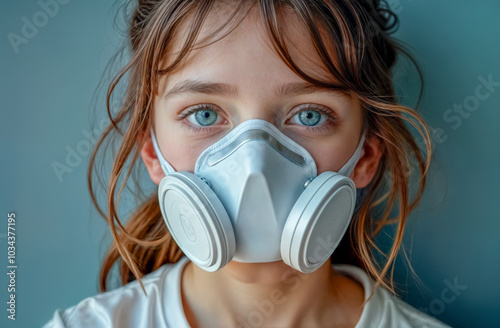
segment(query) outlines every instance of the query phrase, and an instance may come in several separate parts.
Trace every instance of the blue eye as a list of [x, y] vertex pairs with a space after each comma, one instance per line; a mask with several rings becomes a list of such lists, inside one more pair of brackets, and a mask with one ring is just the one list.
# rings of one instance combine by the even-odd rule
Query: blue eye
[[321, 112], [314, 110], [304, 110], [293, 116], [291, 121], [294, 123], [299, 124], [306, 126], [316, 126], [316, 125], [324, 123], [327, 119], [325, 115], [324, 116]]
[[189, 115], [188, 120], [195, 125], [204, 126], [208, 126], [212, 125], [218, 120], [218, 116], [219, 116], [214, 110], [210, 109], [201, 109], [203, 110], [198, 110], [193, 113], [195, 115]]

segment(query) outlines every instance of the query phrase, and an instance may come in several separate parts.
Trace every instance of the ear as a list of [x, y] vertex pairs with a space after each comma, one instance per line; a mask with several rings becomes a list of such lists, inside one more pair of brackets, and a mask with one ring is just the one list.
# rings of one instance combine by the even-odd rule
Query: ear
[[350, 178], [354, 181], [356, 188], [363, 188], [367, 186], [371, 181], [376, 174], [382, 153], [382, 145], [379, 138], [373, 136], [370, 138], [365, 140], [363, 148], [362, 154]]
[[162, 169], [159, 161], [156, 154], [150, 135], [146, 133], [146, 134], [141, 137], [142, 142], [141, 151], [141, 156], [144, 163], [151, 179], [154, 183], [158, 185], [165, 175]]

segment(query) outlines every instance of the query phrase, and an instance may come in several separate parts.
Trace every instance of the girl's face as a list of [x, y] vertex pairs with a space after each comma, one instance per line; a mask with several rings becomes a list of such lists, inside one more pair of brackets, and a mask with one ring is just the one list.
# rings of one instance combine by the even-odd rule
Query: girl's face
[[[347, 94], [319, 88], [307, 83], [289, 69], [272, 49], [271, 43], [258, 17], [249, 15], [241, 25], [225, 38], [206, 47], [192, 51], [184, 65], [161, 81], [159, 94], [154, 101], [154, 129], [162, 153], [175, 170], [194, 171], [195, 163], [202, 151], [214, 143], [243, 121], [253, 119], [261, 119], [272, 123], [286, 135], [305, 148], [316, 161], [318, 175], [325, 171], [338, 171], [352, 155], [359, 141], [362, 127], [362, 113], [359, 101]], [[317, 64], [321, 62], [306, 34], [290, 16], [287, 34], [293, 37], [289, 50], [298, 65], [308, 73], [317, 78], [326, 78], [322, 73], [322, 67]], [[142, 155], [153, 181], [158, 184], [164, 175], [155, 157], [150, 142], [143, 148]], [[352, 177], [358, 188], [365, 187], [375, 172], [372, 166], [370, 175], [360, 173], [358, 167], [367, 166], [362, 156]], [[199, 37], [204, 37], [212, 29], [204, 29]], [[174, 51], [180, 51], [179, 45]]]

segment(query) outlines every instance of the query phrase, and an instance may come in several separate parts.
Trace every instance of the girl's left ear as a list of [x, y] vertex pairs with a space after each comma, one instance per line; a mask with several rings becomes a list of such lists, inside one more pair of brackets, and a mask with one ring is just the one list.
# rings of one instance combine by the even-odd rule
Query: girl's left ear
[[144, 163], [151, 179], [154, 183], [158, 185], [165, 175], [162, 169], [158, 158], [157, 157], [151, 138], [148, 134], [141, 136], [142, 143], [141, 150], [141, 156]]
[[373, 136], [370, 138], [365, 139], [362, 154], [352, 174], [351, 175], [351, 179], [354, 181], [356, 188], [363, 188], [367, 186], [371, 181], [376, 174], [382, 153], [382, 145], [379, 138]]

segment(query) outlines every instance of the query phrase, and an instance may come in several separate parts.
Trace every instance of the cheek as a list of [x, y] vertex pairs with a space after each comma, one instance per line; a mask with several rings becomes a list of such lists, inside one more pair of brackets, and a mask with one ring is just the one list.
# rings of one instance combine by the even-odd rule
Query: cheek
[[303, 146], [306, 148], [316, 162], [317, 170], [318, 175], [326, 171], [331, 171], [338, 172], [348, 160], [350, 155], [350, 145], [347, 143], [341, 143], [336, 141], [330, 140], [326, 140], [321, 142], [312, 142]]
[[204, 144], [200, 142], [191, 141], [186, 138], [179, 137], [179, 133], [176, 132], [174, 128], [169, 131], [165, 131], [162, 133], [161, 150], [165, 158], [173, 167], [177, 171], [188, 171], [192, 173], [194, 172], [195, 164], [199, 156], [206, 148]]
[[186, 146], [182, 144], [166, 144], [164, 148], [164, 152], [166, 160], [171, 164], [176, 171], [185, 171], [194, 172], [195, 163], [199, 155], [193, 152], [192, 148]]

